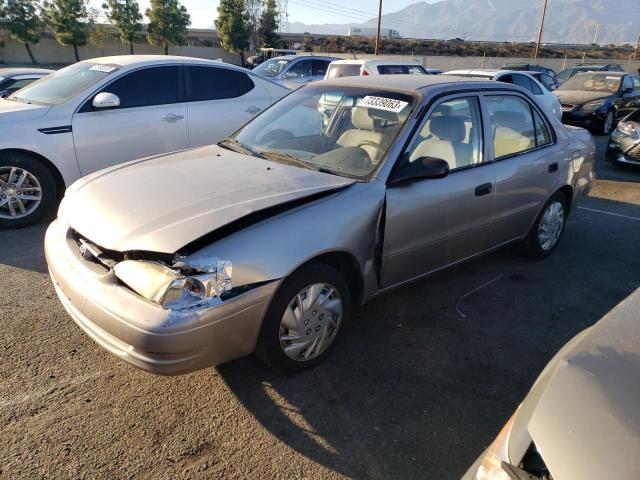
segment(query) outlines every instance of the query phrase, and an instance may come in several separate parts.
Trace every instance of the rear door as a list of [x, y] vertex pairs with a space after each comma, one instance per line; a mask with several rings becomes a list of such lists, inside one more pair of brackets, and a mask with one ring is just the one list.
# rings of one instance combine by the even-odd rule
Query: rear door
[[194, 147], [216, 143], [233, 133], [260, 112], [271, 104], [271, 97], [261, 84], [253, 81], [249, 75], [244, 72], [229, 68], [210, 66], [197, 66], [193, 65], [185, 67], [188, 87], [188, 130], [189, 146]]
[[381, 283], [383, 288], [416, 278], [484, 251], [493, 213], [495, 175], [493, 164], [485, 162], [485, 142], [479, 97], [474, 94], [446, 98], [433, 107], [421, 125], [400, 162], [414, 162], [423, 157], [441, 158], [449, 163], [450, 172], [445, 178], [414, 181], [388, 187], [386, 197], [386, 211]]
[[559, 186], [563, 163], [565, 156], [554, 144], [555, 140], [551, 126], [542, 113], [534, 104], [524, 97], [514, 93], [492, 93], [484, 96], [484, 102], [488, 115], [491, 134], [492, 157], [495, 167], [495, 198], [494, 219], [487, 244], [490, 249], [525, 235], [545, 202]]
[[[94, 93], [79, 109], [73, 116], [72, 123], [73, 137], [80, 170], [84, 175], [106, 167], [130, 160], [157, 154], [188, 148], [187, 111], [186, 104], [182, 101], [181, 66], [153, 66], [126, 73]], [[99, 110], [92, 107], [93, 98], [100, 92], [113, 93], [120, 98], [120, 106], [116, 108]]]

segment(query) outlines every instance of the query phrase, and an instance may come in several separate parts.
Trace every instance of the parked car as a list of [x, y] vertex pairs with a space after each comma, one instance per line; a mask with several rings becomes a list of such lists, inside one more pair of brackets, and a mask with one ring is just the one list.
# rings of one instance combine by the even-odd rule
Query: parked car
[[430, 73], [420, 64], [414, 61], [390, 60], [336, 60], [330, 64], [328, 69], [324, 78], [327, 79], [350, 76], [384, 75], [391, 74], [425, 74], [429, 73], [434, 74], [432, 69]]
[[289, 49], [279, 49], [271, 48], [265, 47], [267, 48], [260, 48], [256, 55], [248, 57], [246, 61], [248, 68], [254, 68], [268, 59], [285, 55], [297, 55], [297, 51]]
[[560, 84], [554, 76], [545, 73], [539, 72], [526, 72], [534, 78], [550, 92], [551, 92], [560, 86]]
[[[51, 276], [61, 302], [79, 326], [104, 348], [131, 364], [154, 373], [174, 374], [218, 364], [255, 352], [276, 369], [295, 372], [315, 365], [327, 357], [344, 325], [352, 319], [353, 308], [386, 291], [512, 242], [520, 242], [532, 258], [548, 257], [559, 244], [569, 213], [590, 189], [595, 151], [592, 135], [582, 129], [567, 129], [555, 116], [547, 114], [526, 90], [503, 83], [467, 81], [444, 76], [391, 75], [336, 79], [305, 86], [282, 99], [220, 144], [164, 155], [104, 170], [83, 178], [70, 187], [46, 235], [45, 250]], [[342, 97], [330, 113], [326, 111], [325, 94]]]
[[53, 72], [54, 70], [30, 68], [0, 68], [0, 98], [5, 98], [22, 88], [43, 77]]
[[640, 79], [630, 74], [615, 72], [588, 72], [578, 74], [560, 86], [554, 93], [560, 99], [562, 106], [562, 122], [569, 124], [589, 128], [600, 134], [609, 135], [618, 121], [640, 107]]
[[5, 190], [0, 192], [0, 227], [16, 227], [31, 224], [52, 214], [66, 187], [81, 176], [109, 166], [138, 158], [218, 142], [289, 91], [282, 87], [239, 67], [212, 61], [182, 57], [158, 56], [130, 56], [126, 55], [83, 61], [62, 69], [22, 89], [0, 102], [0, 182]]
[[539, 64], [521, 63], [508, 63], [499, 68], [502, 70], [518, 71], [539, 72], [544, 73], [553, 77], [556, 77], [556, 72], [552, 69]]
[[458, 70], [445, 72], [444, 75], [452, 75], [471, 78], [491, 80], [519, 85], [534, 94], [536, 98], [546, 110], [554, 115], [559, 119], [563, 117], [559, 99], [527, 72], [517, 71], [511, 71], [495, 69], [479, 69], [477, 70]]
[[640, 108], [624, 118], [613, 132], [610, 137], [606, 155], [606, 160], [617, 163], [640, 165]]
[[256, 74], [276, 82], [290, 89], [296, 89], [307, 83], [321, 80], [325, 77], [329, 64], [339, 58], [332, 57], [291, 55], [272, 58], [262, 63], [252, 70]]
[[564, 83], [577, 74], [586, 72], [595, 71], [603, 71], [622, 72], [625, 70], [618, 64], [580, 64], [566, 69], [565, 69], [556, 75], [556, 78], [560, 84]]
[[596, 480], [608, 478], [620, 480], [632, 480], [640, 478], [640, 463], [637, 458], [640, 447], [640, 420], [637, 406], [640, 402], [640, 328], [637, 320], [640, 309], [640, 289], [636, 291], [593, 326], [580, 333], [566, 344], [546, 366], [528, 394], [493, 442], [466, 473], [462, 480], [575, 480]]

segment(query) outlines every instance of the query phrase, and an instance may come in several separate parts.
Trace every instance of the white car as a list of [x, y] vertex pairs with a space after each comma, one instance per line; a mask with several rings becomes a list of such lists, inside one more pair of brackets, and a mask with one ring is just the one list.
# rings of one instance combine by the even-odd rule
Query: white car
[[432, 70], [426, 69], [420, 64], [413, 61], [391, 60], [336, 60], [331, 63], [325, 75], [325, 79], [350, 76], [384, 75], [391, 74], [435, 74], [442, 72], [439, 70]]
[[[25, 226], [52, 214], [66, 187], [80, 177], [109, 166], [139, 158], [218, 142], [232, 133], [261, 111], [290, 91], [245, 69], [213, 61], [183, 57], [159, 56], [114, 56], [83, 61], [62, 69], [22, 89], [0, 102], [0, 227]], [[196, 175], [189, 167], [185, 165], [185, 174]], [[140, 186], [144, 189], [145, 178], [140, 178]]]
[[544, 108], [558, 118], [562, 120], [562, 108], [557, 96], [527, 72], [493, 69], [480, 69], [476, 70], [457, 70], [445, 72], [444, 75], [451, 75], [498, 81], [518, 85], [526, 89], [534, 94]]

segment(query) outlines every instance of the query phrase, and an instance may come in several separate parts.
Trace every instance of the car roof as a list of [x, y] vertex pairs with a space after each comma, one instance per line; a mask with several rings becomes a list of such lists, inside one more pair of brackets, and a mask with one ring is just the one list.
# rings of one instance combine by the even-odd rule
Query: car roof
[[377, 66], [378, 65], [382, 66], [387, 65], [402, 65], [417, 66], [421, 66], [421, 64], [415, 61], [409, 60], [380, 60], [358, 59], [349, 59], [347, 60], [337, 60], [332, 63], [339, 64], [351, 64], [364, 65], [364, 64]]
[[213, 60], [184, 56], [160, 55], [118, 55], [112, 56], [100, 57], [83, 60], [83, 62], [89, 62], [93, 63], [117, 65], [121, 67], [155, 64], [192, 63], [197, 64], [222, 65], [233, 68], [243, 68], [236, 65]]
[[336, 61], [341, 59], [337, 57], [324, 56], [310, 55], [284, 55], [282, 56], [273, 57], [268, 60], [286, 60], [290, 61], [292, 60], [307, 59], [311, 58], [314, 59], [327, 60]]
[[[413, 91], [420, 91], [424, 89], [448, 84], [454, 85], [463, 83], [470, 88], [476, 88], [486, 87], [489, 81], [480, 81], [465, 77], [434, 75], [398, 74], [394, 75], [368, 76], [353, 76], [334, 78], [313, 83], [312, 85], [317, 85], [324, 84], [367, 87], [373, 87], [383, 89]], [[497, 82], [490, 82], [492, 87], [503, 88], [514, 87], [510, 84]]]
[[610, 77], [621, 77], [632, 74], [630, 74], [626, 72], [612, 71], [584, 71], [586, 72], [579, 73], [574, 76], [578, 76], [595, 75]]
[[11, 68], [0, 68], [0, 77], [6, 78], [19, 75], [40, 74], [49, 74], [54, 72], [54, 70], [34, 68], [26, 68], [15, 67]]
[[[482, 76], [501, 74], [508, 72], [508, 70], [494, 69], [462, 69], [460, 70], [453, 70], [445, 72], [448, 75], [457, 75], [455, 74], [464, 75], [484, 75]], [[516, 73], [522, 73], [521, 71]]]

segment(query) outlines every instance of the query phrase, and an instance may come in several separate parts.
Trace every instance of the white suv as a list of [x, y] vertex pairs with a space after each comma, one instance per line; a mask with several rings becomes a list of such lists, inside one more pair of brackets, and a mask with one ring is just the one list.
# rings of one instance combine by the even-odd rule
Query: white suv
[[417, 62], [402, 60], [338, 60], [332, 62], [328, 68], [324, 78], [326, 79], [349, 76], [385, 75], [390, 74], [435, 74], [442, 73], [442, 70], [427, 69]]
[[[115, 56], [83, 61], [62, 69], [20, 90], [5, 100], [0, 100], [0, 227], [25, 226], [52, 214], [66, 187], [80, 177], [100, 169], [134, 159], [218, 142], [235, 131], [259, 112], [290, 91], [245, 69], [213, 61], [183, 57], [157, 56]], [[142, 189], [146, 179], [141, 178], [140, 183]]]

